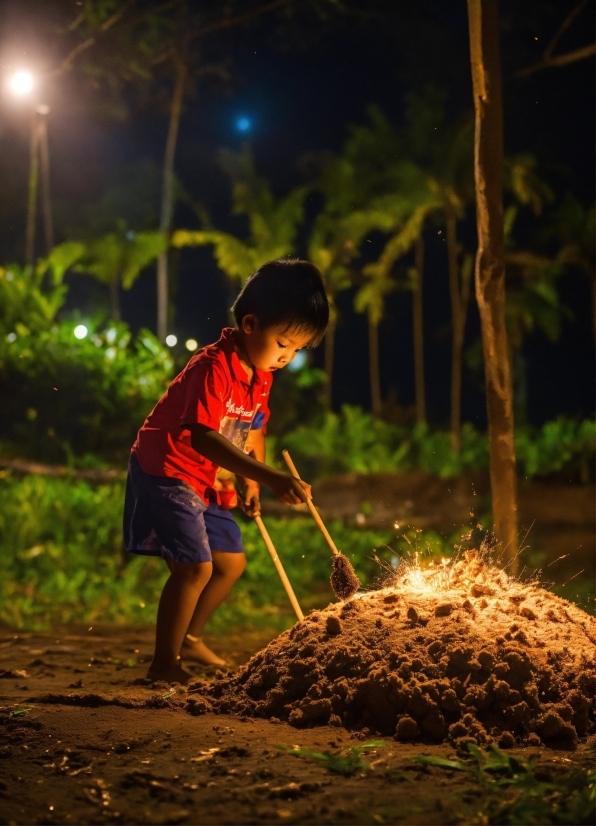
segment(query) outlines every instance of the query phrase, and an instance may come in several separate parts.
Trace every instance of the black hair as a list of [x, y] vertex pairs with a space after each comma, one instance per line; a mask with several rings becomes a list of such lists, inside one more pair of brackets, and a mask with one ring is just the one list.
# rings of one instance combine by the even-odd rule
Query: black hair
[[316, 347], [321, 341], [325, 333], [329, 319], [329, 306], [321, 273], [311, 262], [298, 259], [278, 259], [264, 264], [250, 276], [237, 298], [232, 308], [236, 323], [240, 328], [243, 318], [248, 314], [255, 314], [262, 329], [284, 324], [287, 331], [291, 329], [313, 335], [308, 347]]

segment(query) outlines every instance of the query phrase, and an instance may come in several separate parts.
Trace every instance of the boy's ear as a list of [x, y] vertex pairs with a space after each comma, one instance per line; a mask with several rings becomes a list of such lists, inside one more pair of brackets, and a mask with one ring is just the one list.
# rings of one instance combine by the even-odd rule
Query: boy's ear
[[241, 327], [242, 331], [246, 334], [251, 334], [257, 329], [258, 325], [258, 320], [255, 314], [250, 313], [245, 315], [242, 319], [241, 323]]

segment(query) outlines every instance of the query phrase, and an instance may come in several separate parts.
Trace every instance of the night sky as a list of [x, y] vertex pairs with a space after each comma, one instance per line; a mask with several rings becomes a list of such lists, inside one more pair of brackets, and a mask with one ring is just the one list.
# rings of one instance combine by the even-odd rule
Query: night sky
[[[267, 177], [278, 195], [303, 181], [299, 160], [309, 153], [322, 150], [340, 151], [350, 123], [364, 123], [368, 105], [377, 103], [394, 123], [401, 122], [406, 92], [430, 82], [446, 90], [448, 113], [455, 118], [472, 107], [465, 2], [351, 3], [352, 14], [336, 14], [322, 22], [306, 12], [289, 26], [268, 19], [207, 46], [227, 53], [232, 80], [223, 86], [205, 78], [184, 107], [175, 170], [186, 192], [207, 206], [216, 227], [243, 234], [244, 220], [230, 215], [230, 184], [215, 162], [218, 149], [251, 143], [259, 173]], [[594, 198], [594, 59], [518, 79], [514, 71], [534, 62], [575, 2], [502, 1], [506, 152], [532, 152], [538, 157], [539, 171], [560, 198], [569, 190], [586, 204]], [[60, 76], [44, 93], [52, 108], [49, 125], [53, 188], [59, 241], [106, 192], [137, 170], [145, 170], [147, 193], [135, 219], [140, 223], [156, 216], [159, 203], [159, 166], [163, 155], [167, 125], [165, 109], [140, 105], [130, 94], [128, 118], [120, 121], [102, 106], [102, 97], [74, 75]], [[528, 418], [536, 425], [560, 413], [589, 414], [594, 410], [594, 366], [588, 281], [576, 272], [563, 277], [559, 291], [575, 319], [566, 321], [560, 343], [553, 345], [537, 332], [528, 339], [523, 352], [528, 371]], [[218, 337], [232, 299], [208, 249], [183, 251], [173, 262], [176, 316], [174, 327], [180, 338], [192, 335], [204, 344]], [[431, 422], [445, 425], [449, 411], [449, 305], [445, 245], [432, 224], [426, 229], [425, 306], [427, 393]], [[0, 260], [22, 259], [28, 150], [26, 116], [4, 98], [0, 111]], [[410, 295], [397, 292], [388, 298], [386, 317], [380, 329], [382, 386], [401, 405], [413, 405], [414, 393]], [[43, 67], [53, 61], [44, 38], [53, 5], [11, 0], [0, 4], [0, 60], [4, 66], [31, 60]], [[338, 331], [334, 407], [346, 402], [369, 407], [365, 318], [352, 313], [353, 291], [340, 297], [341, 324]], [[123, 318], [134, 327], [155, 327], [155, 271], [147, 270], [123, 300]], [[464, 374], [463, 419], [485, 426], [485, 407], [481, 377], [468, 371]], [[71, 279], [70, 308], [91, 315], [106, 300], [103, 290], [80, 276]], [[593, 40], [593, 3], [589, 5], [561, 42], [563, 52]], [[193, 211], [181, 203], [173, 220], [176, 227], [198, 227]], [[478, 312], [471, 306], [465, 345], [471, 345], [479, 336]], [[474, 215], [470, 213], [461, 230], [467, 246], [474, 248]], [[317, 212], [317, 195], [307, 205], [307, 226]], [[237, 129], [240, 117], [251, 121], [248, 130]], [[379, 13], [359, 14], [374, 7]]]

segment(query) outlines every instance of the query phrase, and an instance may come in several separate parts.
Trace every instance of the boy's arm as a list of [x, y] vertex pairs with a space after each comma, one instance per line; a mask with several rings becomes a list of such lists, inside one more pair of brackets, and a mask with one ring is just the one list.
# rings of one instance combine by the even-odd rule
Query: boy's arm
[[[247, 515], [252, 516], [259, 516], [261, 512], [260, 499], [260, 486], [258, 482], [252, 479], [244, 478], [240, 477], [242, 484], [242, 499], [241, 506]], [[262, 428], [250, 429], [245, 449], [247, 453], [261, 463], [265, 463], [266, 459], [266, 449], [265, 436]]]
[[240, 450], [221, 434], [205, 425], [194, 424], [187, 426], [191, 434], [191, 446], [198, 453], [204, 456], [216, 464], [238, 475], [265, 485], [271, 489], [280, 502], [290, 505], [300, 504], [311, 497], [311, 486], [297, 479], [288, 474], [274, 469]]

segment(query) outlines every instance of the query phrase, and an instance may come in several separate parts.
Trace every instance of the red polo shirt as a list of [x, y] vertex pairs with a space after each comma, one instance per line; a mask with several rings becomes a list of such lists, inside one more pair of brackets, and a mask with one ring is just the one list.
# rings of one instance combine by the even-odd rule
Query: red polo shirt
[[192, 357], [182, 372], [175, 378], [149, 415], [139, 431], [133, 447], [142, 470], [151, 475], [171, 477], [187, 482], [206, 503], [216, 501], [223, 507], [231, 507], [231, 502], [227, 492], [215, 490], [215, 483], [218, 466], [191, 448], [189, 424], [202, 424], [214, 429], [226, 437], [239, 449], [244, 450], [249, 429], [264, 427], [269, 417], [268, 399], [273, 374], [255, 368], [251, 384], [234, 348], [231, 328], [225, 328], [219, 341], [202, 349]]

